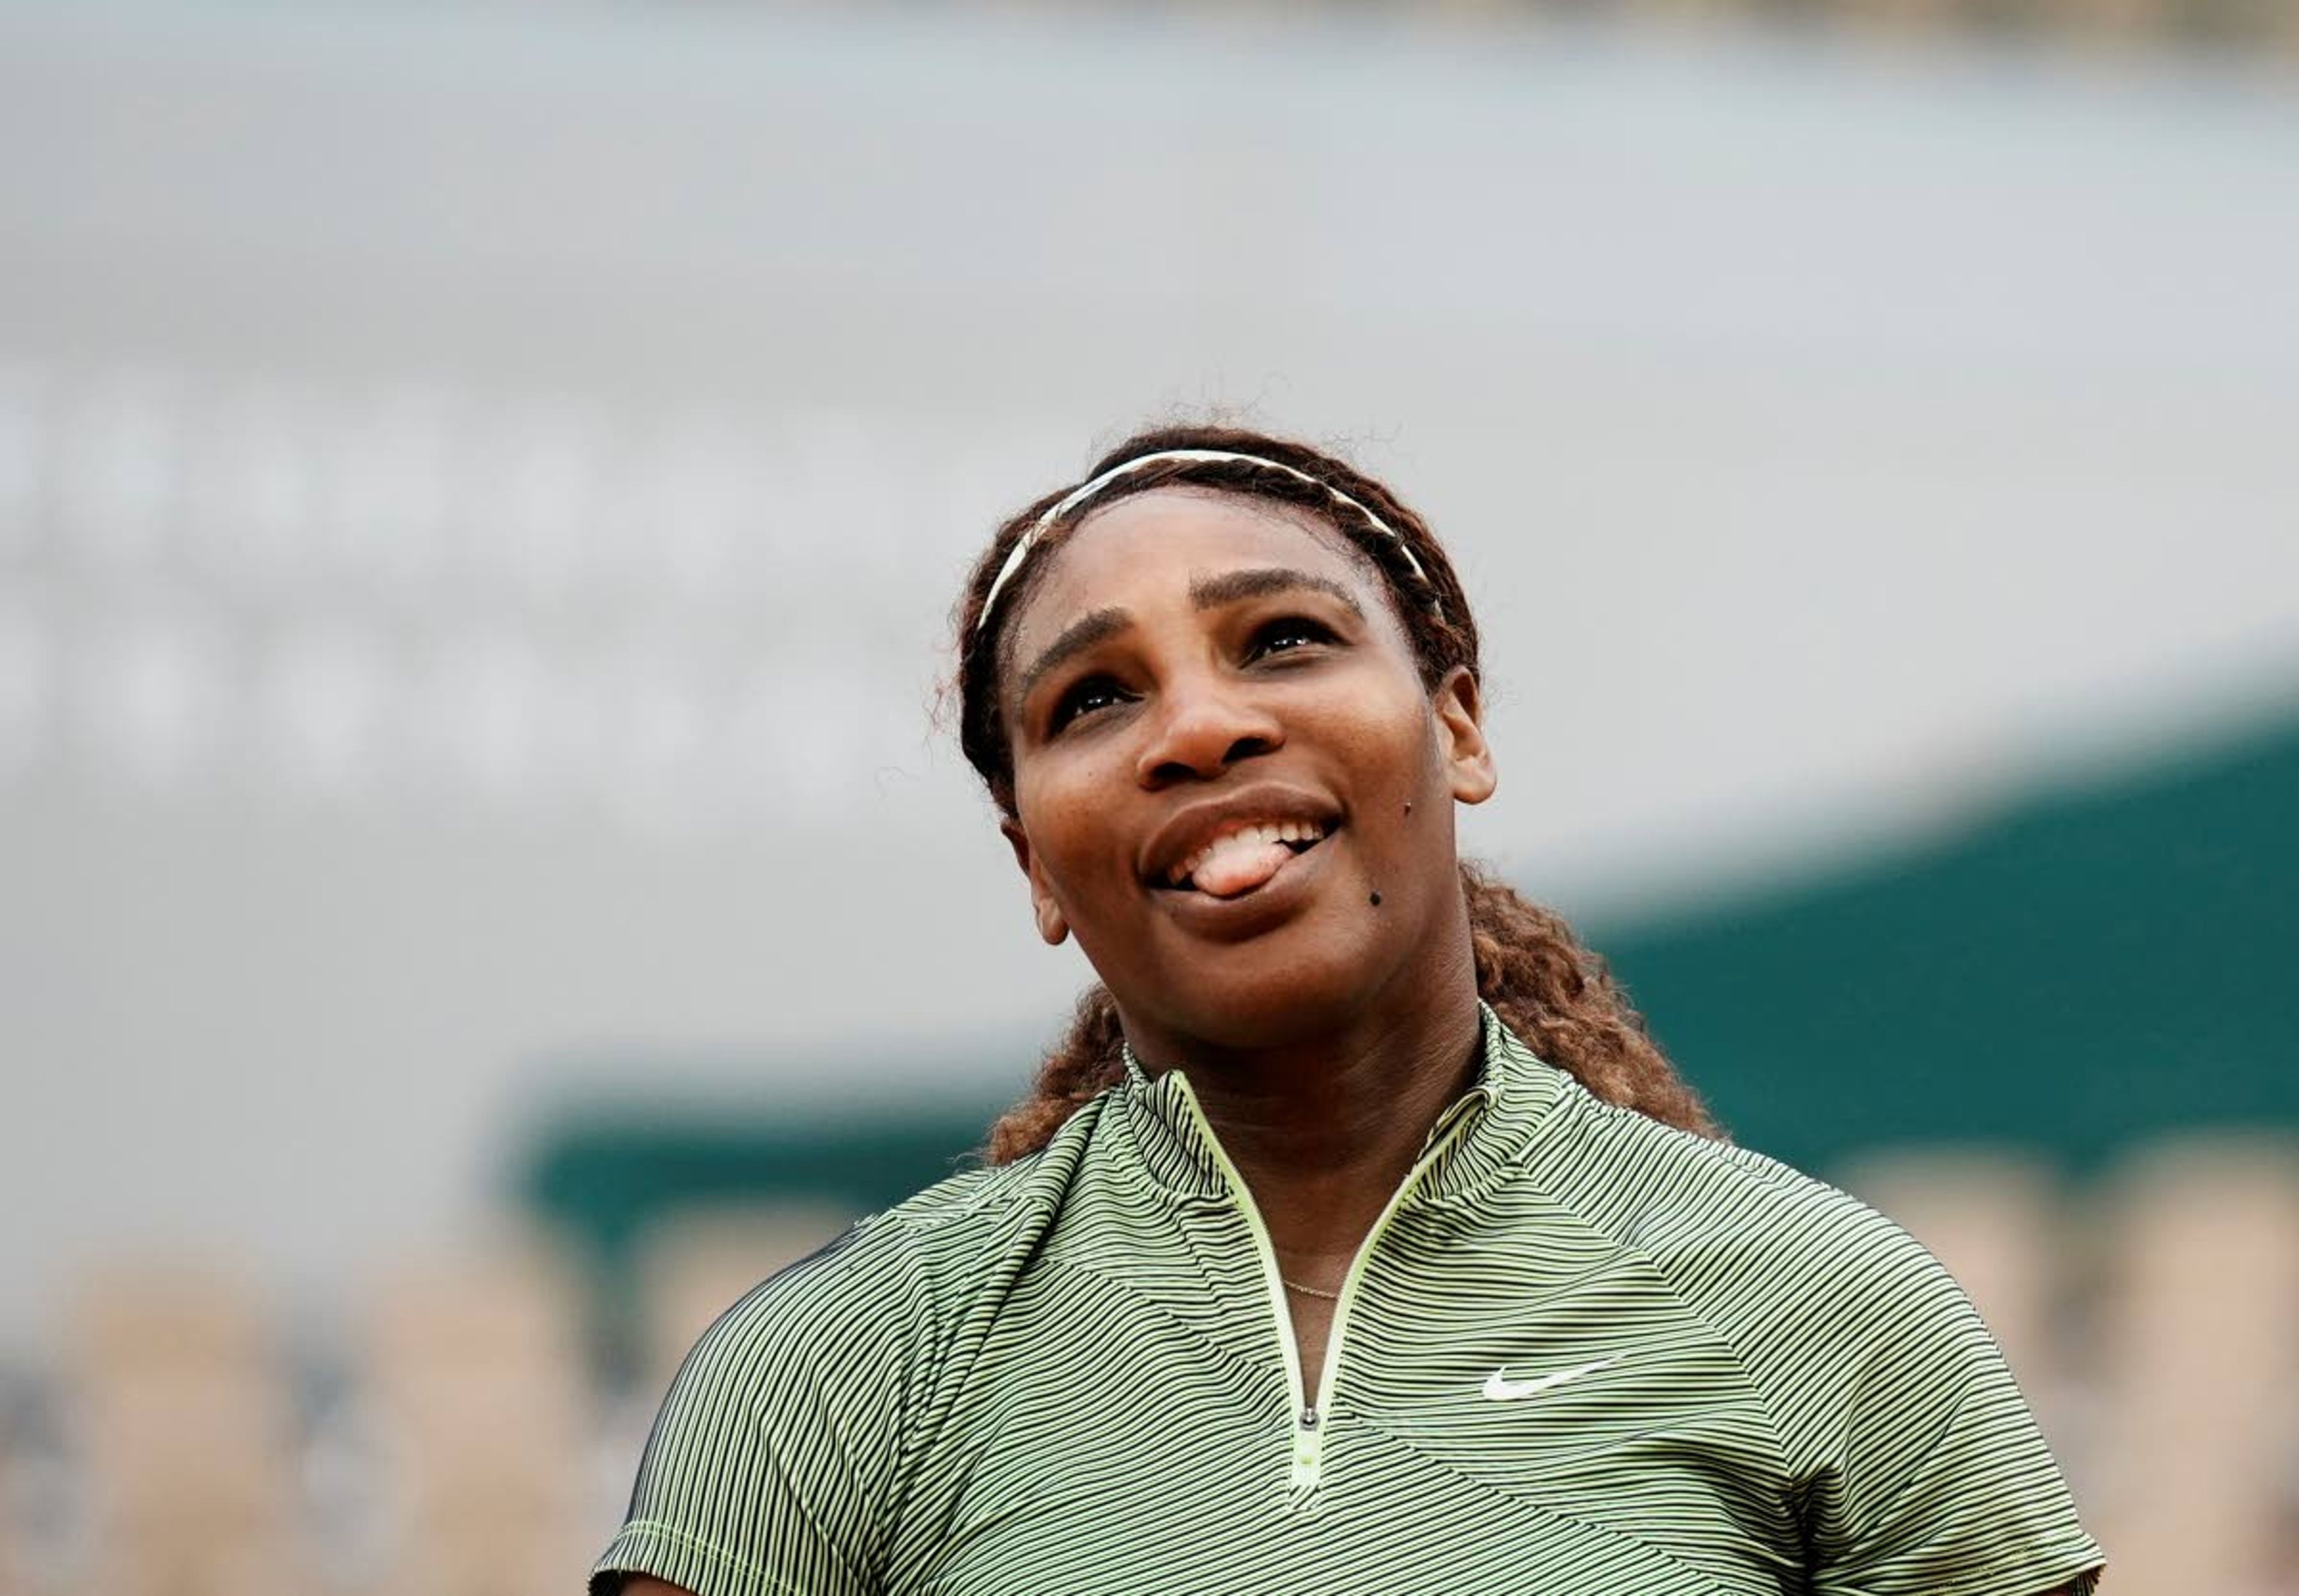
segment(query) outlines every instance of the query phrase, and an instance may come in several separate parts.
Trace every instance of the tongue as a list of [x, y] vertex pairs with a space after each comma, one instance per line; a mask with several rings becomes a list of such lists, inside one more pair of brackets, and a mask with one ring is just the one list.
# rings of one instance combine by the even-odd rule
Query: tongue
[[1292, 855], [1291, 851], [1281, 842], [1262, 843], [1241, 841], [1219, 844], [1210, 856], [1194, 873], [1191, 880], [1198, 890], [1222, 898], [1234, 897], [1266, 883]]

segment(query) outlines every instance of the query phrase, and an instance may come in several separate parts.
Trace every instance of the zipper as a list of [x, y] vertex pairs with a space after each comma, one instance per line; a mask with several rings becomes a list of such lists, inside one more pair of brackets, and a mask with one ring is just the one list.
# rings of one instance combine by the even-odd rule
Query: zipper
[[1185, 1074], [1175, 1071], [1183, 1099], [1216, 1160], [1237, 1207], [1246, 1219], [1257, 1250], [1283, 1359], [1291, 1443], [1288, 1488], [1297, 1504], [1316, 1490], [1322, 1480], [1324, 1443], [1345, 1331], [1368, 1259], [1394, 1216], [1431, 1163], [1451, 1144], [1469, 1120], [1465, 1098], [1453, 1107], [1381, 1211], [1351, 1260], [1336, 1299], [1315, 1393], [1304, 1402], [1300, 1353], [1273, 1242], [1248, 1185], [1207, 1119]]

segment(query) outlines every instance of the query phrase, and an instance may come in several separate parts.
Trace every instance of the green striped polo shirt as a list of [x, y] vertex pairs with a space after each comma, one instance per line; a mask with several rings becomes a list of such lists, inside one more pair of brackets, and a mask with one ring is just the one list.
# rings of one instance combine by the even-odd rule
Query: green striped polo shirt
[[1267, 1232], [1181, 1072], [1130, 1071], [1025, 1160], [950, 1178], [755, 1288], [701, 1339], [670, 1390], [642, 1461], [627, 1522], [596, 1567], [594, 1593], [643, 1571], [708, 1596], [1129, 1592], [1634, 1596], [2032, 1596], [2066, 1585], [2088, 1592], [2101, 1559], [1985, 1326], [1946, 1273], [1901, 1230], [1846, 1195], [1764, 1158], [1604, 1103], [1536, 1058], [1489, 1012], [1477, 1083], [1446, 1114], [1344, 1278], [1323, 1368], [1304, 1383]]

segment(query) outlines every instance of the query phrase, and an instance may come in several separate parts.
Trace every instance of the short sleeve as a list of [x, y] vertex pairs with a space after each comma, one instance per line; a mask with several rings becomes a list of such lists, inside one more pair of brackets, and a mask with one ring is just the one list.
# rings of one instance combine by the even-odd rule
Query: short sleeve
[[1806, 1527], [1813, 1596], [2037, 1596], [2067, 1588], [2088, 1593], [2104, 1558], [2079, 1522], [2072, 1499], [2007, 1367], [1979, 1315], [1945, 1269], [1903, 1234], [1892, 1229], [1874, 1290], [1857, 1293], [1868, 1304], [1831, 1457], [1808, 1484]]
[[922, 1293], [898, 1232], [883, 1221], [861, 1229], [756, 1287], [701, 1338], [669, 1390], [642, 1459], [626, 1523], [592, 1572], [592, 1596], [613, 1596], [628, 1575], [646, 1574], [704, 1596], [862, 1596], [875, 1590], [900, 1492], [897, 1476]]

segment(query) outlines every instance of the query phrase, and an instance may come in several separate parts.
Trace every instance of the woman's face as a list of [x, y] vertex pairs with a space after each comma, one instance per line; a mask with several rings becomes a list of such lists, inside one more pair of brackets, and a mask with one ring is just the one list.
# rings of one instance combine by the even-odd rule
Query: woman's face
[[1382, 579], [1339, 533], [1267, 502], [1199, 490], [1161, 489], [1125, 498], [1093, 513], [1051, 552], [1005, 636], [1000, 693], [1013, 758], [1015, 816], [1004, 827], [1026, 876], [1040, 931], [1051, 943], [1073, 933], [1117, 1002], [1137, 1045], [1155, 1057], [1180, 1041], [1234, 1047], [1269, 1045], [1431, 991], [1465, 954], [1451, 805], [1482, 801], [1496, 783], [1473, 678], [1460, 669], [1427, 692]]

